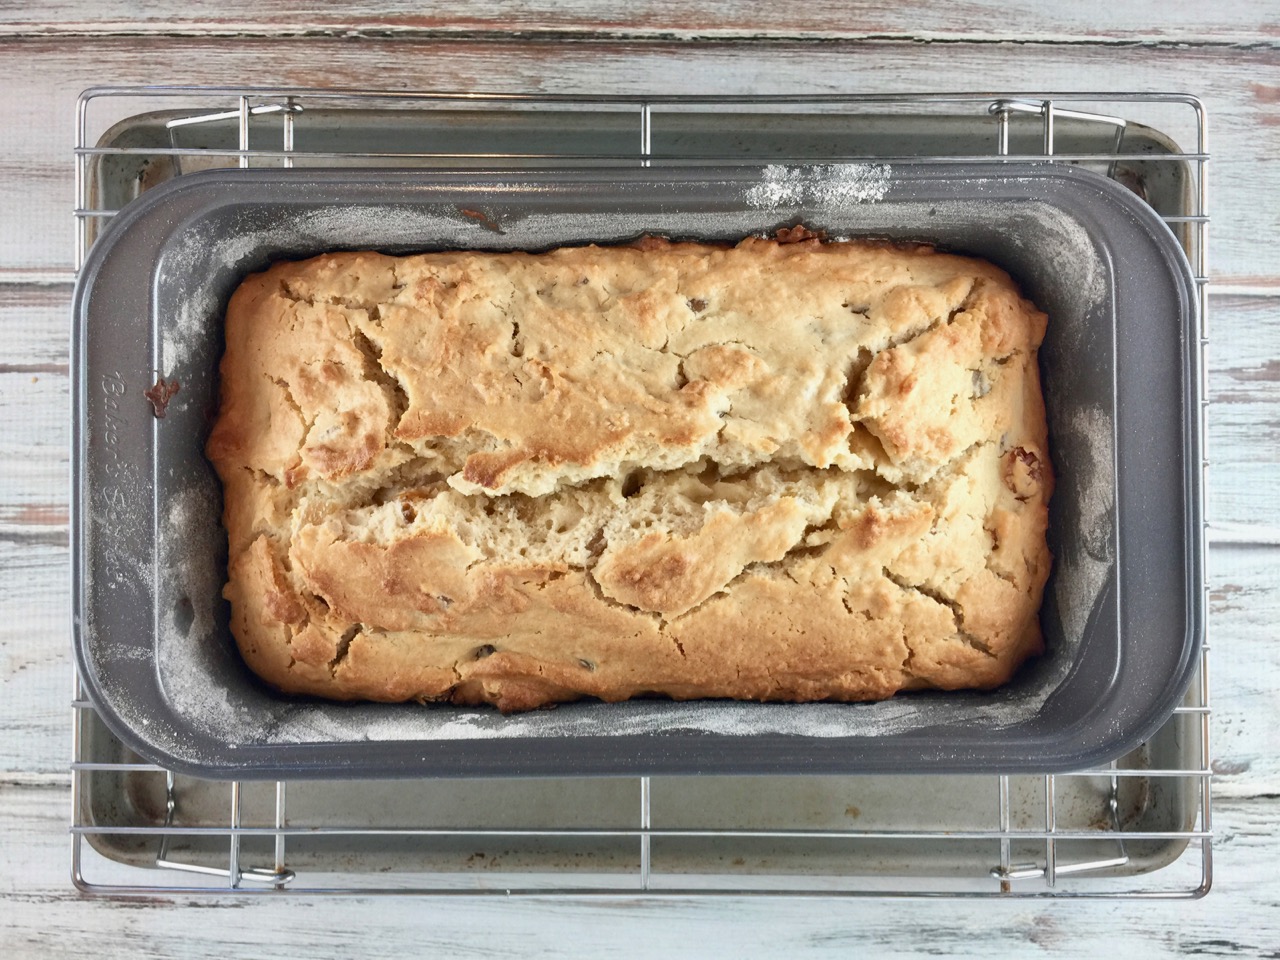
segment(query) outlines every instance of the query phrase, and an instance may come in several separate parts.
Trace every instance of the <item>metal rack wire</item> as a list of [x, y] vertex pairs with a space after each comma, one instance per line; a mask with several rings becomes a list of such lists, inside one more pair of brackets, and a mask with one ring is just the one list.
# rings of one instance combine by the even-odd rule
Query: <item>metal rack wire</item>
[[[1141, 750], [1102, 769], [1038, 777], [966, 777], [967, 796], [990, 797], [990, 812], [925, 824], [884, 820], [866, 829], [850, 829], [846, 821], [787, 819], [777, 809], [701, 827], [671, 813], [681, 785], [646, 776], [601, 788], [618, 822], [502, 821], [456, 823], [433, 815], [396, 819], [440, 803], [405, 805], [382, 819], [350, 816], [352, 808], [313, 784], [219, 784], [186, 780], [128, 753], [106, 732], [76, 679], [73, 707], [72, 878], [86, 893], [115, 895], [336, 893], [603, 897], [760, 895], [825, 897], [882, 896], [1196, 898], [1208, 892], [1212, 881], [1209, 648], [1206, 642], [1198, 677], [1162, 735], [1184, 746], [1171, 763]], [[708, 111], [783, 110], [858, 116], [875, 111], [950, 111], [990, 134], [987, 151], [875, 158], [901, 162], [1035, 159], [1099, 165], [1113, 177], [1124, 164], [1178, 163], [1191, 174], [1185, 206], [1161, 214], [1183, 236], [1195, 273], [1200, 305], [1201, 396], [1207, 396], [1203, 352], [1208, 342], [1207, 119], [1199, 100], [1178, 94], [1005, 94], [755, 97], [567, 97], [242, 88], [106, 87], [88, 91], [78, 100], [75, 155], [75, 263], [78, 272], [99, 224], [118, 210], [95, 195], [94, 165], [108, 158], [164, 159], [174, 176], [197, 165], [248, 165], [591, 162], [646, 165], [692, 159], [653, 149], [662, 118]], [[603, 110], [634, 116], [634, 152], [489, 152], [296, 148], [298, 130], [314, 106], [357, 114], [377, 107], [421, 116], [423, 111]], [[1124, 149], [1132, 112], [1152, 107], [1185, 111], [1195, 148], [1165, 155]], [[90, 143], [93, 110], [105, 108], [115, 123], [138, 103], [163, 107], [167, 144]], [[1107, 149], [1061, 150], [1063, 122], [1094, 127], [1112, 136]], [[472, 847], [527, 847], [516, 869], [476, 871]], [[1189, 801], [1183, 823], [1147, 822], [1144, 812], [1181, 795]], [[181, 142], [185, 131], [234, 124], [234, 144]], [[862, 777], [837, 785], [832, 797], [873, 788], [894, 796], [890, 778]], [[416, 781], [379, 787], [388, 802], [414, 794]], [[1039, 152], [1012, 152], [1012, 143], [1027, 143], [1026, 124], [1036, 125]], [[579, 781], [549, 785], [566, 794], [590, 790]], [[567, 865], [571, 854], [600, 864], [596, 870]], [[695, 160], [731, 162], [756, 158], [700, 155]], [[744, 789], [738, 781], [710, 781], [728, 791]], [[849, 156], [800, 157], [838, 163]], [[465, 816], [465, 785], [455, 788]], [[1198, 425], [1205, 436], [1205, 400]]]

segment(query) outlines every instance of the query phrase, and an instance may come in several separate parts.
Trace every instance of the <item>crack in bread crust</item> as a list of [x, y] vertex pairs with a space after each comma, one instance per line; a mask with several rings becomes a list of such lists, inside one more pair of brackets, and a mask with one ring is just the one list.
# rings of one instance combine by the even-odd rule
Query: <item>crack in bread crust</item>
[[489, 703], [513, 711], [586, 695], [614, 701], [641, 694], [793, 700], [882, 698], [904, 688], [993, 687], [1042, 645], [1036, 614], [1050, 563], [1044, 535], [1052, 483], [1036, 357], [1046, 320], [997, 268], [973, 259], [869, 244], [749, 240], [732, 247], [648, 240], [641, 248], [565, 248], [542, 254], [335, 254], [276, 266], [244, 281], [229, 305], [221, 409], [207, 449], [224, 482], [234, 634], [250, 666], [281, 690], [341, 698]]

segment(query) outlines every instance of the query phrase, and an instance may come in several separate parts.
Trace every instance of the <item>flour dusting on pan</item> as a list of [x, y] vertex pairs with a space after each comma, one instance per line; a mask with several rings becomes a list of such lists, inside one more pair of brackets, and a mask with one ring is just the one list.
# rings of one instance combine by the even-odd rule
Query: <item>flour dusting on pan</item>
[[763, 169], [760, 181], [746, 190], [744, 199], [753, 207], [769, 209], [780, 207], [799, 206], [808, 203], [837, 207], [845, 204], [880, 201], [889, 189], [891, 167], [886, 164], [844, 164], [791, 166], [772, 164]]

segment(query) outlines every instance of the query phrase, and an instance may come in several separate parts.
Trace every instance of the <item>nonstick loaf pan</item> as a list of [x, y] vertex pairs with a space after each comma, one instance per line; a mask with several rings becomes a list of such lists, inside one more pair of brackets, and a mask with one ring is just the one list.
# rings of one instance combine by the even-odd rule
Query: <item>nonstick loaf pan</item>
[[[1176, 707], [1194, 671], [1203, 637], [1198, 351], [1194, 281], [1176, 238], [1146, 205], [1114, 181], [1063, 164], [900, 164], [888, 165], [683, 167], [495, 173], [245, 170], [191, 174], [156, 187], [116, 216], [90, 251], [74, 302], [74, 643], [85, 686], [106, 723], [135, 751], [181, 773], [227, 778], [926, 772], [1059, 772], [1109, 761], [1150, 736]], [[1057, 480], [1048, 532], [1055, 563], [1041, 615], [1048, 651], [996, 692], [919, 692], [871, 704], [767, 704], [714, 701], [579, 702], [521, 715], [441, 705], [342, 704], [284, 697], [262, 685], [241, 662], [228, 628], [220, 487], [202, 451], [216, 406], [223, 310], [239, 281], [273, 261], [335, 250], [542, 249], [565, 244], [622, 242], [646, 234], [728, 241], [799, 222], [828, 234], [924, 241], [988, 259], [1008, 270], [1051, 319], [1041, 361]], [[160, 378], [181, 385], [159, 419], [145, 393]]]

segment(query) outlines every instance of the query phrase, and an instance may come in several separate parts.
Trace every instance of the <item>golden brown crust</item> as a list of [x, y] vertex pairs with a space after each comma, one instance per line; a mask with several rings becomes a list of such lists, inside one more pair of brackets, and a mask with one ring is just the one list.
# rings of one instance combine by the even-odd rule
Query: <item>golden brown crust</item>
[[402, 258], [355, 252], [278, 265], [243, 282], [228, 307], [221, 410], [207, 449], [224, 483], [234, 633], [249, 666], [280, 690], [344, 699], [443, 700], [521, 710], [587, 695], [613, 701], [644, 694], [772, 700], [877, 700], [903, 689], [997, 686], [1042, 645], [1036, 614], [1050, 561], [1044, 540], [1052, 478], [1036, 357], [1046, 320], [996, 267], [966, 257], [794, 235], [729, 247], [653, 240], [621, 248], [575, 247], [538, 254], [439, 253]]

